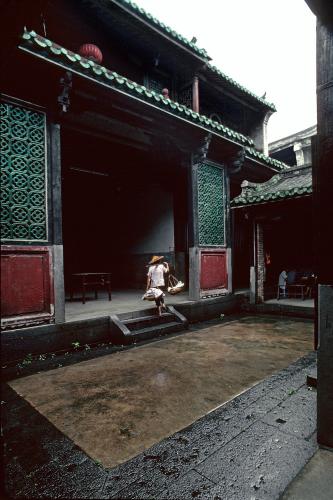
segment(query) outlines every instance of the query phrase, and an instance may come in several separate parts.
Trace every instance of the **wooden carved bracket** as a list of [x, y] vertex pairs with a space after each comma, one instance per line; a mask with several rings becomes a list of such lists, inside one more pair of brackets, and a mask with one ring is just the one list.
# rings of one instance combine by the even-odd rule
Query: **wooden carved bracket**
[[228, 166], [229, 173], [231, 174], [235, 174], [240, 172], [244, 164], [245, 160], [246, 152], [244, 148], [241, 149], [241, 150], [237, 152], [236, 156], [232, 159]]
[[193, 163], [196, 164], [203, 162], [206, 159], [211, 141], [212, 137], [212, 133], [209, 133], [204, 139], [203, 143], [194, 154], [193, 157]]
[[58, 103], [60, 107], [60, 113], [63, 114], [67, 112], [69, 108], [70, 102], [70, 92], [72, 88], [72, 74], [70, 71], [66, 71], [65, 74], [60, 80], [61, 91], [58, 97]]

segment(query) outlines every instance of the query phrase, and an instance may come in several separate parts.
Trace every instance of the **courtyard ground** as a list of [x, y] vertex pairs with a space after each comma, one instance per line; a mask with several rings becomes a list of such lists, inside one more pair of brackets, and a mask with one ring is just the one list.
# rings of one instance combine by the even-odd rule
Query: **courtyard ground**
[[165, 338], [126, 350], [10, 381], [4, 391], [6, 484], [11, 496], [33, 498], [252, 498], [243, 495], [253, 493], [253, 498], [277, 498], [316, 450], [315, 431], [315, 391], [309, 391], [305, 384], [307, 372], [315, 369], [315, 355], [311, 353], [313, 324], [308, 321], [279, 318], [246, 316], [227, 322], [212, 322], [194, 327], [187, 333]]

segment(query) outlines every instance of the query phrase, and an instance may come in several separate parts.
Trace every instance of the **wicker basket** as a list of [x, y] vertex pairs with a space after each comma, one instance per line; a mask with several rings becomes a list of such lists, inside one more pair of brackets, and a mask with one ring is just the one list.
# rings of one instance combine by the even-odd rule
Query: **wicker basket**
[[183, 292], [184, 286], [185, 286], [183, 282], [178, 280], [177, 279], [176, 277], [170, 274], [169, 276], [168, 283], [168, 290], [167, 288], [169, 294], [174, 295], [180, 293], [182, 290]]
[[154, 294], [151, 288], [149, 289], [148, 289], [142, 297], [142, 300], [155, 301], [155, 297], [156, 298], [159, 296], [163, 295], [163, 293], [161, 290], [160, 294]]

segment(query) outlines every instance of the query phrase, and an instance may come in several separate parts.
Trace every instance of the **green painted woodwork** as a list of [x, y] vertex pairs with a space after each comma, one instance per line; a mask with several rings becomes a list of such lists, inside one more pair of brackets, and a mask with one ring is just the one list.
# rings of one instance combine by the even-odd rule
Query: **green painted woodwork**
[[199, 246], [221, 246], [225, 244], [225, 190], [224, 173], [223, 169], [219, 168], [207, 163], [200, 163], [198, 167], [198, 178], [197, 182], [198, 202], [198, 224]]
[[47, 237], [46, 218], [46, 158], [45, 135], [45, 114], [16, 104], [0, 102], [1, 140], [1, 240], [45, 241]]

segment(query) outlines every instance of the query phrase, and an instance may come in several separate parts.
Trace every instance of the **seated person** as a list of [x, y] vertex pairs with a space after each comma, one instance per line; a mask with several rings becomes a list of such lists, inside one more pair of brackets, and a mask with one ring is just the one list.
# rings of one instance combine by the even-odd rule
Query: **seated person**
[[279, 277], [278, 284], [279, 291], [278, 289], [278, 298], [280, 298], [280, 293], [282, 298], [286, 298], [286, 286], [288, 275], [286, 270], [284, 270], [280, 273]]
[[297, 274], [296, 270], [291, 270], [286, 274], [288, 274], [287, 279], [287, 285], [291, 285], [295, 283], [296, 282]]
[[316, 277], [314, 273], [306, 273], [306, 277], [305, 275], [302, 281], [306, 286], [304, 294], [304, 297], [312, 298], [312, 294], [317, 281]]

